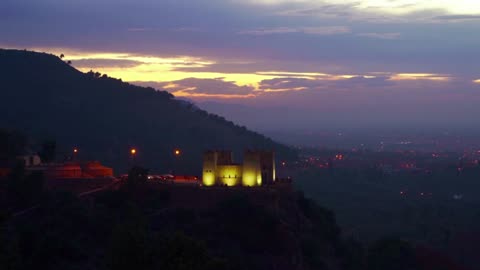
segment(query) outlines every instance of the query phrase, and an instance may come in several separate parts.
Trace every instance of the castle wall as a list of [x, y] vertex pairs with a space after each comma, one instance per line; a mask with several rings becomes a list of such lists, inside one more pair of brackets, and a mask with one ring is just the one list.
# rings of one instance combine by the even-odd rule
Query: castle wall
[[223, 184], [221, 185], [234, 186], [239, 185], [241, 184], [242, 174], [242, 165], [218, 165], [217, 168], [217, 182]]
[[209, 151], [204, 154], [202, 178], [202, 182], [204, 186], [224, 185], [231, 186], [241, 185], [244, 186], [260, 186], [266, 184], [272, 184], [275, 180], [275, 161], [274, 152], [268, 151], [253, 151], [247, 150], [244, 154], [244, 160], [243, 165], [235, 164], [233, 162], [233, 155], [231, 151]]

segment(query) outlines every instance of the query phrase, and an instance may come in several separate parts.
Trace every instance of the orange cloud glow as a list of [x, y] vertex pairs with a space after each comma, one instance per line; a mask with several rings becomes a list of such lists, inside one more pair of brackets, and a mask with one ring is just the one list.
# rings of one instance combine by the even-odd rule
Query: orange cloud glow
[[[267, 80], [280, 79], [286, 79], [283, 83], [287, 84], [289, 79], [303, 79], [309, 81], [341, 82], [356, 78], [373, 79], [380, 77], [384, 77], [391, 81], [400, 81], [422, 80], [436, 82], [445, 82], [451, 79], [451, 75], [428, 73], [401, 73], [377, 72], [362, 74], [332, 74], [320, 72], [297, 72], [281, 70], [261, 71], [230, 73], [203, 71], [216, 64], [222, 64], [243, 63], [255, 68], [256, 61], [247, 60], [222, 61], [200, 57], [184, 56], [159, 56], [135, 54], [131, 53], [84, 51], [65, 48], [30, 48], [31, 50], [48, 52], [56, 55], [65, 54], [64, 60], [71, 60], [73, 65], [83, 72], [94, 70], [115, 78], [120, 78], [125, 81], [134, 82], [150, 82], [163, 83], [162, 88], [179, 97], [206, 98], [250, 98], [267, 93], [309, 90], [309, 86], [299, 85], [292, 85], [292, 87], [280, 87], [276, 88], [266, 87], [261, 83]], [[230, 83], [240, 88], [245, 87], [249, 88], [253, 91], [225, 93], [209, 93], [197, 90], [196, 85], [180, 86], [173, 83], [187, 78], [218, 80]], [[129, 63], [129, 65], [116, 64], [123, 61]], [[473, 83], [480, 84], [480, 78]]]
[[184, 92], [183, 90], [179, 91], [171, 92], [177, 97], [200, 98], [208, 98], [229, 99], [236, 99], [253, 98], [257, 96], [253, 94], [239, 95], [241, 94], [213, 94], [201, 93], [189, 92], [196, 89], [187, 89]]
[[400, 74], [395, 74], [391, 76], [391, 80], [397, 81], [408, 80], [421, 80], [440, 81], [448, 81], [452, 78], [450, 76], [441, 74], [418, 73], [398, 73]]

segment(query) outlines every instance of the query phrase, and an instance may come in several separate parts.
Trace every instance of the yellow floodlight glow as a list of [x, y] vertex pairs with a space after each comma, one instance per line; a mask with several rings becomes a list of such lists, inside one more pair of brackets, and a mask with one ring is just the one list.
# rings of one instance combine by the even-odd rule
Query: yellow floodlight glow
[[[254, 186], [258, 183], [257, 176], [255, 170], [249, 169], [247, 171], [247, 169], [243, 171], [242, 181], [242, 185], [245, 186], [250, 186], [250, 187]], [[261, 183], [261, 178], [260, 180], [260, 185]]]
[[215, 184], [215, 176], [213, 172], [203, 172], [202, 181], [203, 185], [208, 187], [216, 185]]
[[222, 166], [218, 166], [218, 176], [223, 184], [229, 186], [235, 186], [239, 184], [240, 184], [240, 180], [242, 176], [242, 166], [240, 165], [220, 165]]

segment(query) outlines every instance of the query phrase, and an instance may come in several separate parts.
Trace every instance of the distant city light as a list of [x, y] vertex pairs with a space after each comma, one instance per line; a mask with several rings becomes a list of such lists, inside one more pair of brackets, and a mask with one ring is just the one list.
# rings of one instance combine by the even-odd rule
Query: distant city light
[[130, 151], [131, 154], [134, 155], [138, 152], [137, 151], [135, 148], [132, 148]]
[[78, 153], [78, 149], [76, 148], [74, 148], [73, 151], [75, 154]]
[[181, 151], [179, 149], [175, 149], [174, 154], [177, 156], [181, 154]]

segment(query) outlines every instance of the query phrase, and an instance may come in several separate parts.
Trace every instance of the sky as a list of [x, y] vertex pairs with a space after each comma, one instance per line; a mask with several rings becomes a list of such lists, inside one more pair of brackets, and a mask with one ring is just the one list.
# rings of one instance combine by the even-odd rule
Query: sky
[[361, 127], [386, 126], [419, 127], [424, 126], [469, 128], [477, 125], [480, 110], [480, 0], [441, 0], [431, 1], [397, 0], [103, 0], [1, 0], [0, 5], [0, 47], [26, 49], [61, 54], [81, 71], [93, 70], [140, 85], [147, 85], [193, 101], [201, 107], [221, 113], [231, 119], [256, 128], [275, 129], [288, 128], [303, 129], [329, 127]]

